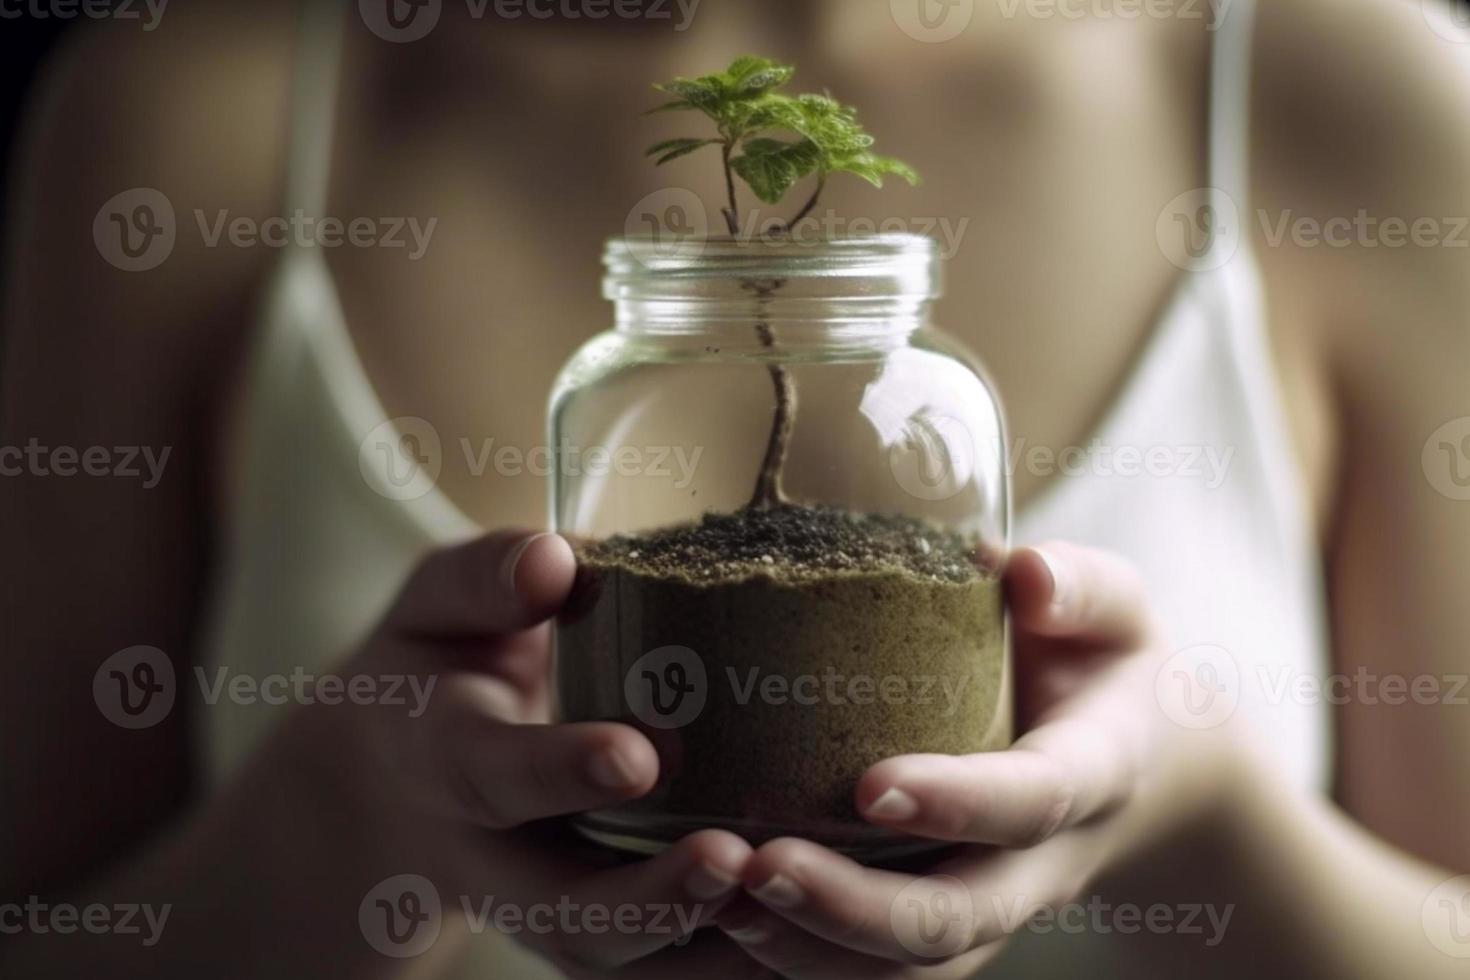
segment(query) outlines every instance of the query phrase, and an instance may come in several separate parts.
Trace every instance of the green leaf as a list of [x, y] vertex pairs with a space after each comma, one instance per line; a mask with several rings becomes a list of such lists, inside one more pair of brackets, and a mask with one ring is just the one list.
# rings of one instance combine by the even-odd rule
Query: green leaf
[[919, 181], [918, 175], [911, 167], [899, 160], [864, 152], [845, 158], [835, 160], [828, 170], [835, 172], [840, 171], [853, 173], [879, 188], [883, 188], [885, 175], [899, 176], [911, 185], [916, 185]]
[[777, 64], [769, 59], [752, 56], [744, 56], [736, 59], [724, 73], [727, 83], [727, 94], [737, 99], [747, 99], [756, 97], [788, 82], [796, 71], [793, 66]]
[[679, 78], [667, 83], [655, 86], [659, 90], [674, 96], [698, 109], [708, 112], [713, 112], [717, 110], [723, 98], [724, 92], [724, 81], [717, 76], [703, 76], [696, 79]]
[[[744, 180], [759, 199], [768, 204], [778, 203], [796, 181], [812, 173], [850, 172], [881, 188], [886, 177], [895, 176], [914, 184], [918, 175], [902, 161], [872, 153], [873, 139], [858, 122], [856, 110], [824, 94], [786, 95], [776, 91], [792, 79], [794, 68], [762, 57], [748, 55], [735, 58], [725, 71], [693, 78], [679, 78], [653, 87], [674, 98], [649, 112], [698, 110], [714, 122], [719, 138], [681, 138], [662, 141], [647, 150], [659, 166], [710, 144], [740, 145], [740, 154], [729, 161], [732, 170]], [[778, 133], [794, 134], [795, 139], [774, 139]]]
[[745, 181], [760, 200], [768, 204], [777, 204], [795, 182], [815, 170], [821, 161], [821, 150], [808, 140], [785, 142], [771, 139], [757, 138], [744, 142], [741, 155], [731, 160], [732, 169]]
[[646, 155], [660, 154], [654, 165], [661, 165], [695, 151], [705, 146], [721, 142], [716, 139], [697, 139], [683, 138], [664, 141], [654, 145], [646, 151]]
[[766, 93], [787, 83], [794, 74], [794, 68], [787, 66], [773, 66], [753, 73], [738, 84], [738, 91], [744, 98]]
[[688, 138], [676, 138], [658, 142], [649, 147], [645, 152], [646, 156], [656, 155], [677, 147], [693, 144], [701, 144], [708, 141], [702, 139]]
[[726, 70], [725, 74], [735, 83], [739, 83], [752, 74], [769, 68], [776, 67], [776, 63], [769, 59], [760, 56], [744, 55], [736, 58]]
[[661, 105], [645, 111], [642, 115], [651, 115], [664, 112], [673, 111], [677, 111], [692, 110], [698, 108], [687, 101], [682, 99], [665, 103]]
[[758, 99], [745, 102], [739, 108], [738, 118], [746, 132], [752, 133], [767, 129], [785, 129], [800, 133], [803, 117], [797, 101], [794, 97], [773, 93], [767, 93]]

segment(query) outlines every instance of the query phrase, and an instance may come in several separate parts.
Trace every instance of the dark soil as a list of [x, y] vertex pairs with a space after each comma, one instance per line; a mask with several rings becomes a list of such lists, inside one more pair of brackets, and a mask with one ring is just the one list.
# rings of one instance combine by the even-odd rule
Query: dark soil
[[615, 564], [642, 574], [721, 583], [761, 574], [792, 580], [806, 580], [838, 573], [908, 572], [941, 581], [961, 583], [977, 578], [977, 551], [966, 538], [905, 516], [860, 515], [831, 508], [784, 505], [766, 509], [745, 509], [732, 514], [707, 514], [699, 524], [679, 526], [643, 535], [613, 537], [584, 549], [584, 560], [592, 564]]
[[[994, 570], [978, 566], [973, 541], [906, 517], [856, 515], [829, 508], [782, 506], [706, 516], [700, 523], [592, 543], [581, 548], [579, 586], [557, 633], [557, 684], [561, 715], [567, 720], [619, 719], [644, 729], [660, 752], [661, 780], [650, 796], [627, 806], [582, 817], [584, 829], [627, 846], [654, 848], [702, 826], [724, 826], [756, 841], [787, 834], [805, 836], [868, 858], [899, 852], [915, 843], [861, 821], [853, 802], [854, 784], [870, 765], [892, 755], [932, 752], [958, 754], [1004, 748], [1011, 740], [1009, 673], [1000, 582]], [[696, 717], [675, 729], [652, 729], [633, 716], [624, 683], [643, 654], [667, 646], [685, 647], [697, 654], [705, 676], [706, 701]], [[762, 685], [776, 683], [774, 698]]]

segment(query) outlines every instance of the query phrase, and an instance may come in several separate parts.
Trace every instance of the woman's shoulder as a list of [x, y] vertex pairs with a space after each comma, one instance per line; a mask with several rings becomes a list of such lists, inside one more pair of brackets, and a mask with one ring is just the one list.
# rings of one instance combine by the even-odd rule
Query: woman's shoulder
[[234, 247], [212, 233], [222, 216], [261, 219], [279, 210], [293, 23], [289, 3], [255, 0], [250, 4], [171, 4], [149, 31], [137, 20], [92, 21], [67, 36], [36, 79], [22, 123], [9, 193], [5, 277], [16, 285], [5, 313], [5, 346], [31, 369], [7, 379], [7, 396], [17, 405], [75, 392], [72, 412], [112, 412], [145, 390], [159, 417], [188, 418], [217, 407], [196, 402], [221, 390], [251, 329], [255, 287], [272, 263], [266, 249]]
[[1294, 291], [1293, 307], [1311, 311], [1341, 352], [1372, 359], [1395, 355], [1408, 330], [1421, 329], [1441, 340], [1470, 339], [1464, 312], [1470, 308], [1470, 205], [1465, 193], [1470, 177], [1470, 15], [1456, 15], [1455, 0], [1279, 0], [1262, 4], [1256, 43], [1255, 168], [1252, 232], [1268, 272], [1275, 268], [1280, 287]]
[[[71, 292], [91, 287], [111, 301], [119, 330], [135, 321], [156, 332], [176, 318], [160, 315], [203, 304], [218, 309], [220, 287], [259, 270], [265, 259], [199, 233], [221, 214], [262, 218], [279, 209], [293, 22], [290, 4], [264, 0], [246, 5], [207, 4], [173, 5], [147, 30], [136, 20], [110, 20], [79, 26], [62, 43], [36, 79], [19, 134], [11, 196], [15, 218], [10, 229], [9, 272], [37, 286], [30, 293], [38, 298], [64, 276]], [[167, 239], [168, 254], [145, 270], [151, 258], [129, 255]], [[50, 329], [86, 329], [86, 323], [50, 324]], [[170, 235], [153, 234], [166, 224], [173, 229]]]

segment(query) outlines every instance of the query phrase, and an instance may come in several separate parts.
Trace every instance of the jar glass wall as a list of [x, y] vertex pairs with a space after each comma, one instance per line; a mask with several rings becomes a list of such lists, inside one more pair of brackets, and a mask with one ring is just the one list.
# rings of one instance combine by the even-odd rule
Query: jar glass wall
[[650, 853], [703, 826], [727, 827], [754, 841], [795, 833], [870, 859], [921, 849], [925, 843], [862, 822], [852, 799], [865, 768], [888, 756], [920, 752], [963, 753], [1005, 748], [1011, 740], [1010, 668], [998, 566], [1007, 545], [1009, 496], [1000, 409], [975, 362], [927, 323], [939, 276], [934, 244], [921, 236], [894, 235], [816, 243], [613, 240], [606, 250], [605, 294], [616, 304], [616, 328], [591, 340], [568, 362], [552, 396], [550, 437], [556, 461], [552, 506], [555, 525], [579, 550], [578, 586], [556, 628], [555, 687], [562, 721], [620, 720], [648, 734], [661, 756], [659, 785], [640, 801], [576, 818], [582, 832], [616, 847]]

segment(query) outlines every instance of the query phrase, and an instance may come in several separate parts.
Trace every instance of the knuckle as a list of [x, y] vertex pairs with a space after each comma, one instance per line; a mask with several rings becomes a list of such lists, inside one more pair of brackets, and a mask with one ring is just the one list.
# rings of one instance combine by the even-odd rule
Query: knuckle
[[1049, 787], [1045, 791], [1027, 826], [1023, 827], [1019, 835], [1019, 844], [1023, 847], [1035, 846], [1051, 838], [1062, 828], [1073, 811], [1078, 799], [1078, 788], [1076, 782], [1059, 764], [1051, 763], [1055, 772], [1049, 776]]
[[458, 804], [478, 823], [492, 830], [506, 830], [515, 826], [517, 821], [505, 805], [503, 799], [498, 800], [485, 792], [479, 780], [465, 764], [462, 756], [455, 754], [449, 761], [450, 790]]

